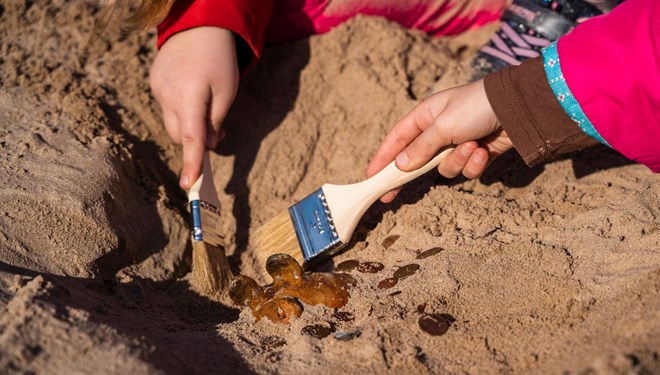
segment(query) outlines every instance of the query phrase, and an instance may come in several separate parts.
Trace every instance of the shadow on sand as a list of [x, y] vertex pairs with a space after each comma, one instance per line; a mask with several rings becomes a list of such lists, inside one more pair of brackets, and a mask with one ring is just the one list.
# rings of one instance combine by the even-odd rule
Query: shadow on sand
[[38, 297], [54, 305], [60, 314], [68, 314], [64, 307], [88, 311], [90, 321], [111, 327], [122, 335], [155, 348], [151, 353], [144, 353], [146, 360], [167, 373], [241, 373], [248, 374], [253, 372], [232, 345], [218, 334], [215, 328], [218, 324], [232, 322], [238, 319], [239, 311], [208, 299], [193, 292], [186, 281], [155, 282], [147, 279], [135, 278], [127, 283], [115, 283], [40, 273], [0, 262], [0, 271], [28, 277], [40, 276], [54, 285], [46, 295]]

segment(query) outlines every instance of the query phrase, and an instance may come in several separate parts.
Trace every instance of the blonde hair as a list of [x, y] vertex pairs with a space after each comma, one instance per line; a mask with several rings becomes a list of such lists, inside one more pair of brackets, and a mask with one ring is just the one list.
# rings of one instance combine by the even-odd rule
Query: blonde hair
[[122, 15], [130, 9], [130, 14], [125, 17], [121, 17], [121, 23], [122, 29], [126, 32], [144, 31], [152, 27], [156, 26], [166, 18], [175, 0], [139, 0], [135, 1], [125, 0], [107, 0], [101, 11], [97, 23], [97, 29], [104, 30], [117, 15]]

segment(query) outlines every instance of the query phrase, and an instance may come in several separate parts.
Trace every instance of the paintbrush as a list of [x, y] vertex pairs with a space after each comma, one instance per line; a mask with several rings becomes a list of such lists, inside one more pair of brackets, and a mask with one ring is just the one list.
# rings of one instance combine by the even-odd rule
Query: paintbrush
[[450, 146], [443, 149], [430, 161], [422, 167], [414, 171], [406, 172], [399, 170], [393, 162], [375, 175], [359, 183], [344, 185], [325, 184], [319, 189], [281, 213], [256, 230], [252, 244], [258, 264], [264, 264], [269, 256], [276, 253], [287, 253], [303, 264], [307, 265], [330, 256], [338, 251], [348, 243], [360, 219], [369, 207], [384, 194], [424, 174], [437, 166], [455, 146]]
[[220, 297], [233, 277], [226, 258], [224, 240], [220, 233], [220, 214], [219, 209], [220, 205], [213, 179], [210, 162], [209, 154], [205, 151], [202, 174], [189, 190], [188, 194], [191, 217], [193, 253], [192, 275], [193, 285], [197, 291], [203, 294]]

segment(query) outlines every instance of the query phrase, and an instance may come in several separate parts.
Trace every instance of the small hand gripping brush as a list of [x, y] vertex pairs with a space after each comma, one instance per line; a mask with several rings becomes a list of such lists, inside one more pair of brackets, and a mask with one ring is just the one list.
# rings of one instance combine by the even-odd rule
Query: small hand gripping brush
[[252, 242], [258, 264], [265, 264], [266, 258], [275, 253], [285, 253], [292, 256], [301, 263], [308, 264], [334, 254], [348, 243], [360, 219], [369, 207], [384, 194], [424, 174], [437, 166], [454, 147], [450, 146], [443, 149], [430, 161], [419, 169], [409, 172], [400, 171], [393, 162], [377, 174], [359, 183], [344, 185], [325, 184], [319, 189], [277, 216], [257, 230]]
[[224, 240], [220, 233], [220, 214], [219, 209], [220, 205], [213, 179], [208, 151], [204, 154], [202, 174], [189, 190], [188, 195], [191, 216], [193, 255], [192, 273], [194, 286], [200, 293], [219, 297], [226, 288], [233, 277], [224, 250]]

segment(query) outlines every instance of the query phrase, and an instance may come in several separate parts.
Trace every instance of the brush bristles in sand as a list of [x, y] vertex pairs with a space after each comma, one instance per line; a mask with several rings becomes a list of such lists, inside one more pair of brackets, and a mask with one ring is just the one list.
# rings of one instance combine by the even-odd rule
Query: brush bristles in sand
[[284, 253], [294, 257], [301, 265], [304, 261], [304, 259], [289, 212], [285, 210], [268, 222], [256, 230], [253, 241], [251, 242], [255, 257], [260, 265], [265, 265], [267, 259], [271, 254]]
[[193, 252], [192, 275], [193, 286], [199, 293], [215, 297], [222, 297], [230, 282], [234, 278], [228, 264], [224, 249], [201, 241], [193, 241]]

